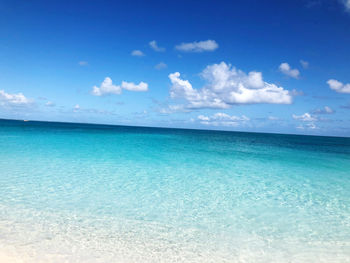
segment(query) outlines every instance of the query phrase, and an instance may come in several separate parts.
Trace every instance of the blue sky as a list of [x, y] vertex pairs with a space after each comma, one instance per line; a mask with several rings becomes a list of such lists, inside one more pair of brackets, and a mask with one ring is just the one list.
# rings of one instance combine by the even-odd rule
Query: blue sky
[[285, 133], [350, 136], [350, 0], [328, 0], [268, 1], [248, 0], [239, 1], [0, 1], [0, 118], [6, 118], [151, 126]]

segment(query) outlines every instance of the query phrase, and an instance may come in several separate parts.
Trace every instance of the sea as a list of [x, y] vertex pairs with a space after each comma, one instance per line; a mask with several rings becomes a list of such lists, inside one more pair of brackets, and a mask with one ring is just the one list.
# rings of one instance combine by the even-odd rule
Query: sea
[[245, 263], [286, 262], [292, 263], [350, 262], [350, 138], [180, 129], [137, 127], [68, 123], [0, 120], [0, 250], [27, 262], [231, 262]]

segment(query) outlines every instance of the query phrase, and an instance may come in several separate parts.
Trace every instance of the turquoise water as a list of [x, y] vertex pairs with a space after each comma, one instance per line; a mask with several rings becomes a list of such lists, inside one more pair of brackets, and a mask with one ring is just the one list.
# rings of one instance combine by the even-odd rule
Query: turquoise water
[[149, 128], [36, 122], [0, 121], [0, 247], [37, 262], [350, 262], [350, 138], [325, 137]]

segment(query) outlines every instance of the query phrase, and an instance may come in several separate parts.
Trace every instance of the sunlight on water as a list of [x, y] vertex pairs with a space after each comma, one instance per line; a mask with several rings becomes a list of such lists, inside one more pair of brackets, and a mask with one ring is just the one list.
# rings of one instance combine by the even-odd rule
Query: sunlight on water
[[44, 123], [0, 121], [0, 249], [25, 258], [30, 262], [350, 262], [350, 138], [340, 138], [182, 130]]

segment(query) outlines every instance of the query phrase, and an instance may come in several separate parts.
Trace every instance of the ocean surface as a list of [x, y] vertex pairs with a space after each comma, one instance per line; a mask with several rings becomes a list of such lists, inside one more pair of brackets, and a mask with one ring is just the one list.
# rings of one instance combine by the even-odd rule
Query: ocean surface
[[190, 130], [59, 123], [11, 121], [1, 120], [0, 125], [0, 249], [26, 259], [30, 262], [306, 262], [350, 262], [350, 138]]

